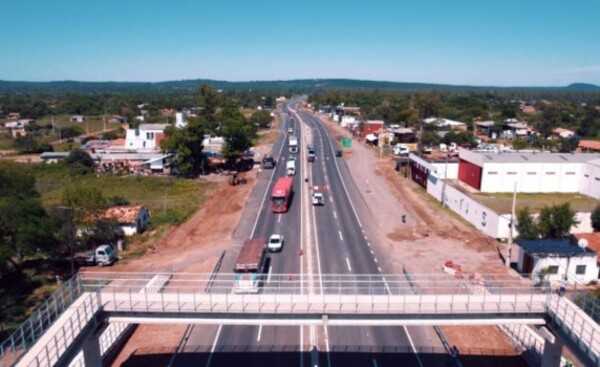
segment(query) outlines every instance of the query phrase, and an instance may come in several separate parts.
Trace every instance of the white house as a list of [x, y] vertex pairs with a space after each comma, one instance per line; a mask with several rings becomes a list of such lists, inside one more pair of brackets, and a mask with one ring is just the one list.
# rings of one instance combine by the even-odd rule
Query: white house
[[175, 126], [178, 128], [184, 128], [186, 125], [187, 127], [187, 122], [185, 118], [185, 116], [183, 112], [177, 112], [175, 115], [176, 119]]
[[113, 219], [117, 221], [122, 232], [126, 236], [131, 236], [143, 232], [147, 225], [149, 220], [149, 210], [142, 206], [116, 206], [108, 209], [105, 214], [105, 218]]
[[518, 240], [517, 242], [519, 249], [517, 268], [519, 272], [526, 274], [531, 274], [532, 279], [539, 279], [541, 275], [546, 275], [546, 280], [553, 281], [560, 281], [566, 278], [571, 281], [576, 281], [585, 283], [597, 280], [599, 271], [597, 263], [597, 254], [592, 250], [574, 244], [570, 239], [541, 239], [537, 240]]
[[345, 128], [346, 127], [350, 125], [354, 125], [357, 121], [355, 116], [345, 115], [343, 117], [342, 115], [340, 122], [340, 126]]
[[85, 117], [86, 116], [77, 114], [78, 115], [71, 115], [70, 117], [70, 121], [72, 122], [76, 122], [81, 123], [85, 121]]
[[585, 163], [582, 167], [582, 174], [579, 191], [581, 193], [600, 200], [600, 156], [599, 159], [591, 160]]
[[131, 150], [156, 150], [160, 149], [160, 143], [164, 136], [164, 131], [168, 124], [140, 124], [138, 128], [132, 129], [127, 129], [126, 136], [125, 148]]
[[204, 138], [202, 143], [203, 147], [203, 152], [218, 154], [220, 154], [225, 141], [223, 137], [212, 137], [209, 135], [204, 135]]
[[552, 130], [552, 136], [557, 139], [559, 138], [563, 138], [567, 139], [573, 137], [575, 134], [575, 132], [570, 130], [558, 127], [553, 129]]

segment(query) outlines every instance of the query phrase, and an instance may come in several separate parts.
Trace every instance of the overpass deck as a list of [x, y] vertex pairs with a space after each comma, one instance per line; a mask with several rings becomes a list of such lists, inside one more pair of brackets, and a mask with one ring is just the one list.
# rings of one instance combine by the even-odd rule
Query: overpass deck
[[[355, 325], [391, 325], [492, 324], [543, 324], [547, 315], [557, 315], [573, 325], [582, 325], [580, 334], [588, 335], [582, 341], [588, 348], [588, 353], [598, 355], [599, 334], [597, 325], [591, 325], [579, 314], [557, 296], [520, 278], [491, 276], [474, 279], [457, 279], [442, 275], [412, 277], [409, 282], [405, 276], [391, 275], [348, 276], [342, 275], [313, 276], [285, 275], [265, 275], [261, 280], [261, 286], [255, 294], [235, 293], [235, 274], [165, 274], [160, 289], [149, 289], [147, 274], [97, 272], [80, 274], [77, 283], [81, 302], [76, 302], [54, 322], [43, 338], [32, 345], [22, 345], [23, 350], [29, 350], [19, 365], [45, 365], [39, 360], [48, 361], [50, 366], [73, 351], [67, 340], [75, 340], [77, 331], [86, 329], [86, 321], [97, 323], [191, 323], [299, 325], [304, 324]], [[74, 332], [72, 325], [74, 318], [83, 321]]]

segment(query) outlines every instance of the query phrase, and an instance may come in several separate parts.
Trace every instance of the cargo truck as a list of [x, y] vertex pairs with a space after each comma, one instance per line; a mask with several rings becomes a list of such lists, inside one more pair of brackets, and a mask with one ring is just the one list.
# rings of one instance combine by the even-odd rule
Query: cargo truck
[[234, 265], [235, 280], [234, 289], [234, 293], [258, 293], [261, 286], [266, 258], [266, 240], [263, 238], [252, 238], [245, 241]]
[[295, 136], [289, 136], [288, 142], [289, 152], [293, 154], [297, 154], [298, 152], [298, 138]]

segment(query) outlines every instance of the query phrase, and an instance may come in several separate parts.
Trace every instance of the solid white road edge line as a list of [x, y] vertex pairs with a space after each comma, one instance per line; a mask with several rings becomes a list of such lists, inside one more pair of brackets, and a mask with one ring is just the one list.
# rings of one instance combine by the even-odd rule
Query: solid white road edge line
[[209, 367], [212, 359], [212, 357], [216, 348], [216, 347], [220, 333], [222, 329], [223, 325], [221, 324], [218, 329], [216, 334], [215, 339], [210, 352], [208, 359], [206, 363], [206, 367]]

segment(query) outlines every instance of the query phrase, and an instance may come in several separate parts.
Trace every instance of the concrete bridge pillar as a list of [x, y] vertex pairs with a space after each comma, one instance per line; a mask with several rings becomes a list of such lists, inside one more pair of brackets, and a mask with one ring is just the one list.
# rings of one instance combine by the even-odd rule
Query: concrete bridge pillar
[[562, 354], [563, 343], [560, 341], [553, 335], [543, 326], [540, 330], [545, 339], [541, 367], [560, 367], [561, 360]]
[[99, 339], [100, 334], [98, 331], [89, 335], [83, 343], [82, 349], [83, 353], [84, 361], [84, 365], [87, 367], [103, 367]]

